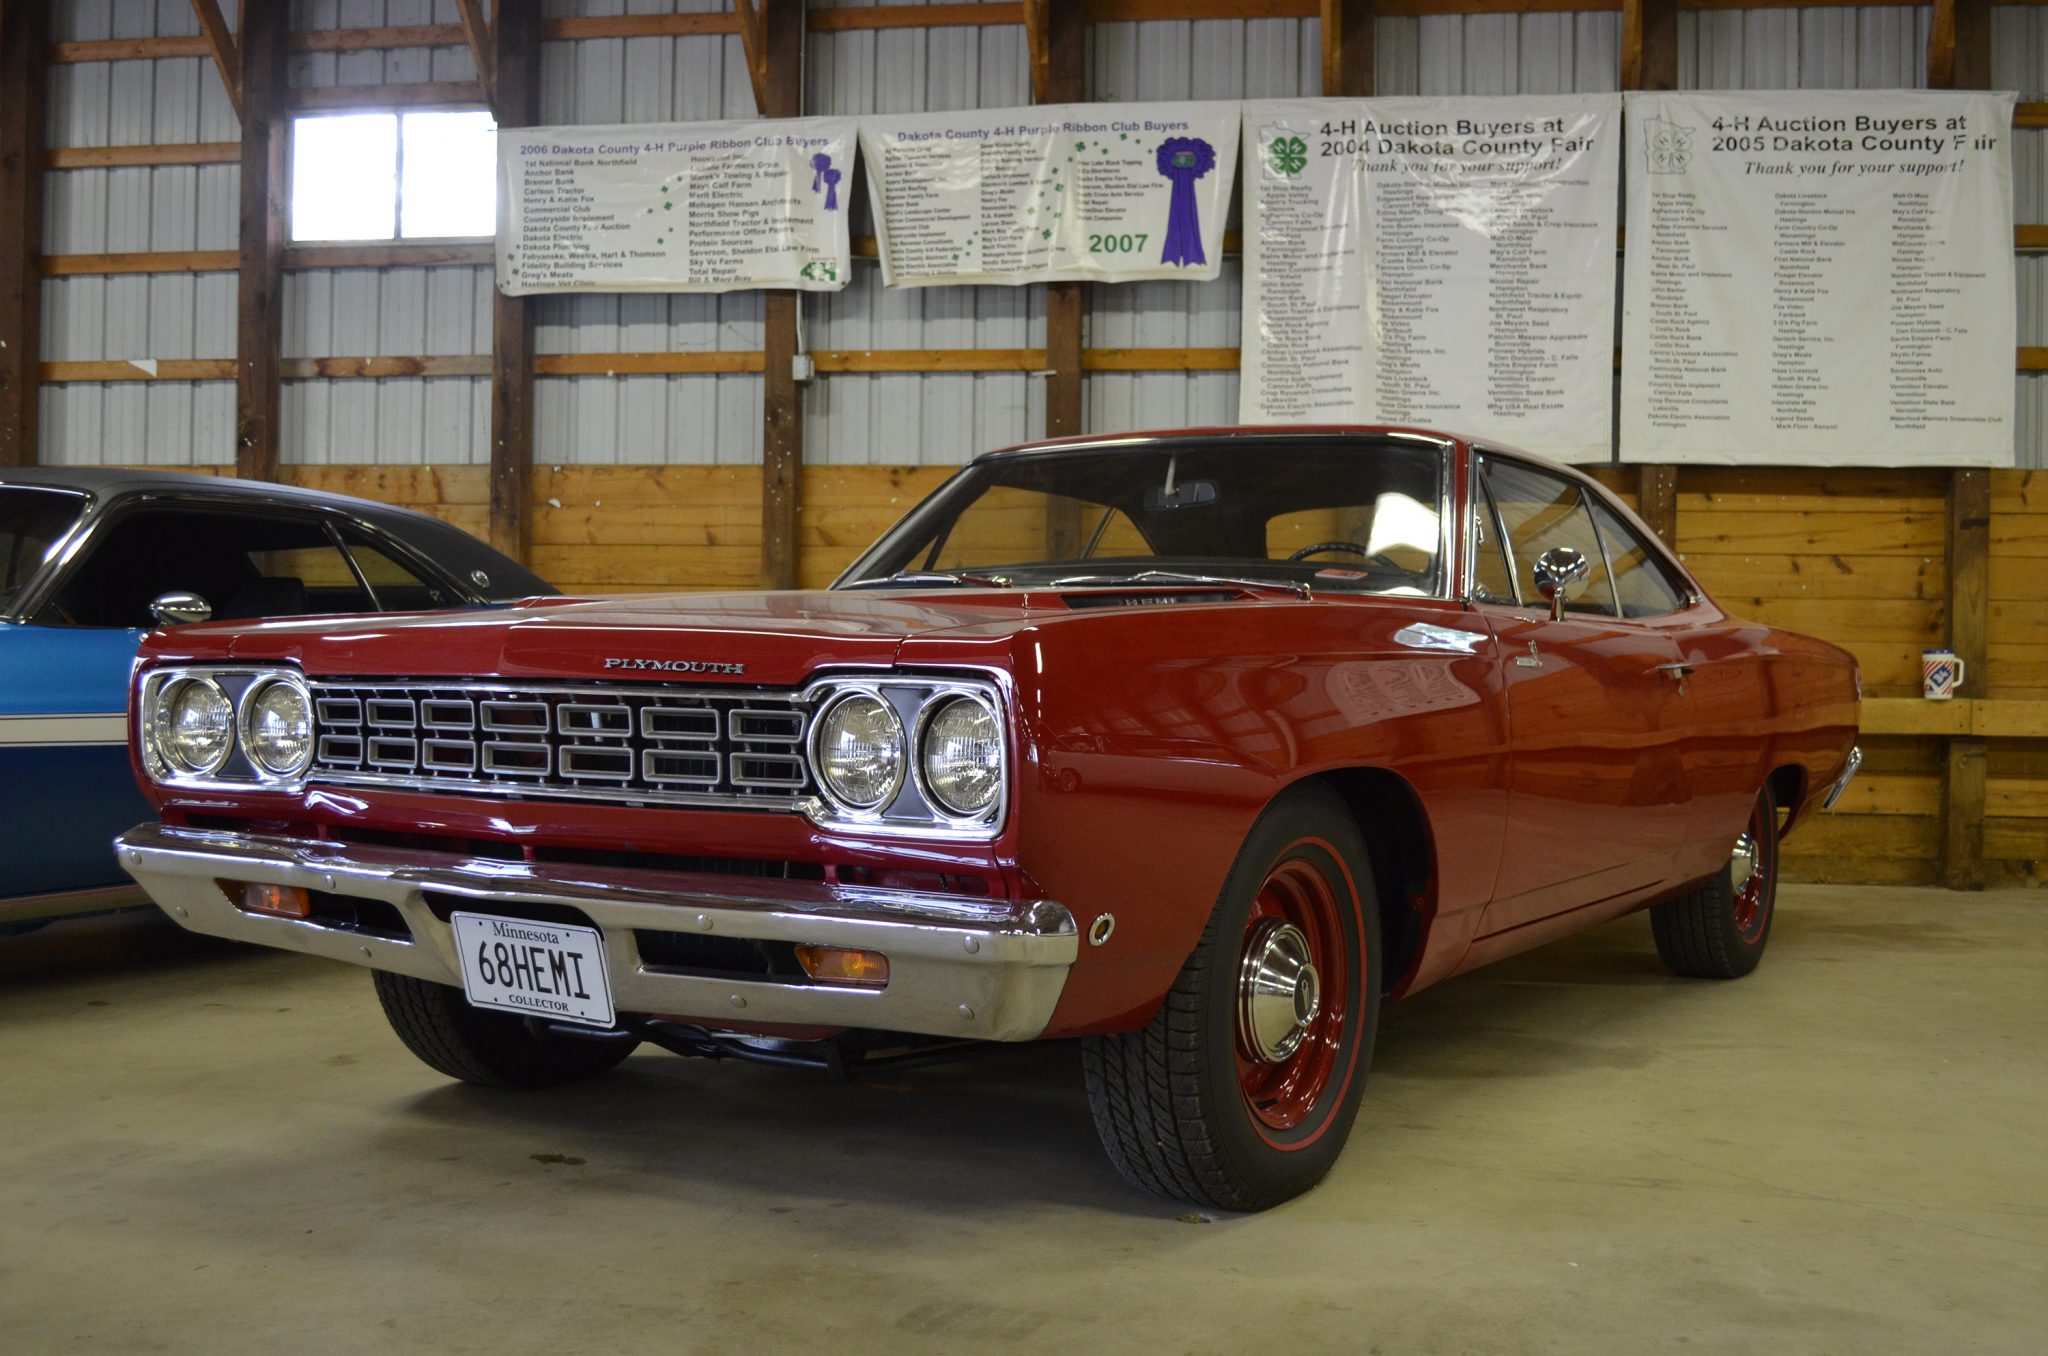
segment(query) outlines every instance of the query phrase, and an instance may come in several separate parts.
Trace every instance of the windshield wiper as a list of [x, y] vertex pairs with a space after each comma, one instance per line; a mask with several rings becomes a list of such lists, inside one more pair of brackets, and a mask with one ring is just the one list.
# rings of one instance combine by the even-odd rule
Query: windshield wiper
[[855, 581], [842, 586], [842, 591], [890, 587], [958, 587], [962, 586], [1011, 587], [1011, 582], [1006, 576], [939, 571], [907, 571], [888, 576]]
[[1066, 576], [1050, 581], [1047, 587], [1098, 586], [1120, 586], [1133, 584], [1154, 583], [1227, 585], [1265, 592], [1284, 592], [1308, 601], [1314, 595], [1306, 582], [1265, 580], [1168, 570], [1147, 570], [1131, 575], [1088, 575]]

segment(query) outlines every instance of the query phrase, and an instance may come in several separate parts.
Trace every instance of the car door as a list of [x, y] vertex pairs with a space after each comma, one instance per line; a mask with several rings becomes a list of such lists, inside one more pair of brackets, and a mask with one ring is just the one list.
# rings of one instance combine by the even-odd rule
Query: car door
[[[1668, 879], [1687, 836], [1690, 791], [1685, 758], [1692, 725], [1678, 645], [1663, 630], [1622, 615], [1612, 570], [1592, 513], [1597, 501], [1578, 482], [1530, 464], [1489, 454], [1476, 459], [1477, 535], [1494, 537], [1475, 544], [1475, 600], [1499, 642], [1508, 715], [1510, 776], [1507, 822], [1494, 898], [1481, 922], [1480, 937], [1505, 933], [1558, 914], [1638, 896]], [[1541, 554], [1559, 546], [1580, 550], [1593, 565], [1587, 586], [1556, 621], [1535, 587], [1530, 569]]]

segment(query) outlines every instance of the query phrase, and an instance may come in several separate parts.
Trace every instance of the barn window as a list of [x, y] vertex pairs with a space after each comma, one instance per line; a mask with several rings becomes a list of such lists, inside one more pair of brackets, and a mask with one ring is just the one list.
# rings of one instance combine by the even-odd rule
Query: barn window
[[493, 236], [495, 229], [495, 125], [488, 111], [376, 112], [307, 116], [293, 122], [291, 235], [294, 241], [379, 240]]

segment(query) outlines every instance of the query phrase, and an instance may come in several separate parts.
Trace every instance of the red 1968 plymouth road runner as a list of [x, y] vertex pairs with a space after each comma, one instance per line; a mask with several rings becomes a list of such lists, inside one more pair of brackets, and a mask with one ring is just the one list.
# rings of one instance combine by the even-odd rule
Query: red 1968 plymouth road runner
[[1726, 615], [1644, 525], [1593, 480], [1509, 449], [1416, 429], [1236, 428], [1070, 440], [989, 453], [965, 467], [823, 591], [532, 601], [504, 611], [186, 626], [153, 635], [134, 674], [134, 763], [162, 818], [120, 839], [121, 861], [177, 921], [195, 930], [366, 965], [396, 1034], [435, 1070], [481, 1085], [529, 1088], [602, 1074], [644, 1041], [682, 1053], [834, 1068], [940, 1058], [984, 1042], [1081, 1037], [1088, 1096], [1108, 1155], [1132, 1183], [1195, 1202], [1255, 1210], [1308, 1189], [1330, 1169], [1356, 1116], [1382, 1002], [1629, 911], [1648, 908], [1658, 953], [1678, 975], [1733, 978], [1755, 967], [1771, 931], [1780, 839], [1838, 794], [1857, 765], [1858, 673], [1837, 647]]

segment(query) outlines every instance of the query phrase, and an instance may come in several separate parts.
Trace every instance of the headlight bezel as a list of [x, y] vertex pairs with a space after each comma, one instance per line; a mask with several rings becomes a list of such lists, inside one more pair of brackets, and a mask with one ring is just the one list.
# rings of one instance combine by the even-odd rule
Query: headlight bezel
[[[135, 691], [139, 759], [150, 782], [168, 789], [219, 791], [273, 791], [296, 792], [304, 789], [316, 756], [318, 735], [316, 714], [304, 768], [289, 774], [275, 773], [251, 756], [249, 740], [250, 713], [255, 697], [278, 682], [290, 683], [307, 701], [309, 712], [314, 712], [311, 688], [300, 669], [278, 665], [227, 665], [181, 664], [143, 670]], [[194, 771], [168, 755], [159, 738], [159, 716], [167, 699], [176, 695], [185, 683], [202, 681], [222, 696], [229, 708], [229, 735], [222, 757], [208, 769]]]
[[[866, 673], [835, 674], [812, 681], [801, 695], [812, 711], [804, 742], [815, 790], [799, 807], [819, 827], [857, 831], [865, 836], [942, 837], [988, 841], [999, 837], [1006, 827], [1015, 762], [1005, 696], [996, 681], [977, 677], [947, 677], [918, 673]], [[828, 710], [851, 694], [871, 695], [892, 709], [903, 732], [903, 772], [889, 797], [872, 809], [851, 808], [833, 797], [825, 787], [817, 745]], [[982, 813], [962, 815], [949, 810], [932, 793], [924, 773], [924, 740], [932, 717], [953, 701], [964, 697], [975, 701], [995, 719], [1000, 760], [994, 802]]]

